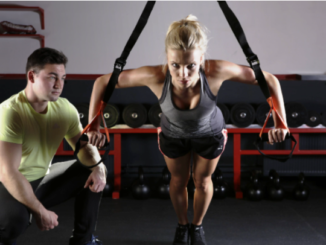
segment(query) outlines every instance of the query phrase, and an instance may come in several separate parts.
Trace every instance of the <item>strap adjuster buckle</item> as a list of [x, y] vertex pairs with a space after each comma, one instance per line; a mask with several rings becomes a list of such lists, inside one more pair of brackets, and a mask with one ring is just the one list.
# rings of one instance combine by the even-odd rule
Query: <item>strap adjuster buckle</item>
[[258, 59], [257, 55], [252, 55], [254, 56], [247, 57], [247, 60], [250, 65], [251, 69], [252, 68], [255, 66], [259, 65], [260, 63], [259, 59]]
[[114, 69], [116, 69], [120, 71], [121, 72], [126, 64], [127, 63], [119, 58], [117, 59], [116, 60], [114, 65]]

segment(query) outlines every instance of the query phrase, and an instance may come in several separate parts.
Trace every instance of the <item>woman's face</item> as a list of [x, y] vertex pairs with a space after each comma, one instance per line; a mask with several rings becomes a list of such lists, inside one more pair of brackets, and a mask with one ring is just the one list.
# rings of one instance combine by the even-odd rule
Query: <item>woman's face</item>
[[203, 60], [204, 56], [200, 49], [195, 49], [184, 51], [185, 50], [168, 49], [167, 54], [167, 61], [170, 73], [172, 77], [172, 82], [174, 86], [181, 89], [193, 87], [197, 82], [199, 78], [199, 72], [200, 66]]

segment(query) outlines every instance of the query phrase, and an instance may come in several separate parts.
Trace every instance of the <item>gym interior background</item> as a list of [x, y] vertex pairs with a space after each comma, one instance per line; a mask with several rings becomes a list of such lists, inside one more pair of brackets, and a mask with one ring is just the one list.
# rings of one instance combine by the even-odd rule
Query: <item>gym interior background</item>
[[[326, 48], [324, 44], [326, 33], [324, 26], [325, 20], [326, 2], [229, 2], [229, 6], [237, 16], [246, 34], [249, 44], [260, 60], [262, 69], [275, 74], [321, 75], [317, 78], [304, 80], [280, 80], [285, 102], [295, 101], [304, 104], [308, 110], [314, 110], [320, 112], [326, 112], [326, 84], [325, 80]], [[88, 103], [89, 101], [94, 80], [69, 80], [69, 74], [106, 74], [112, 71], [114, 60], [119, 56], [143, 9], [145, 2], [14, 2], [3, 1], [0, 5], [11, 4], [27, 6], [38, 6], [44, 9], [45, 29], [41, 29], [39, 13], [31, 11], [5, 11], [0, 9], [0, 21], [6, 20], [18, 24], [33, 25], [38, 33], [45, 36], [45, 46], [63, 51], [69, 59], [67, 67], [67, 81], [62, 97], [68, 98], [73, 104]], [[134, 68], [145, 65], [157, 65], [165, 62], [164, 47], [164, 39], [169, 23], [193, 13], [209, 30], [209, 42], [207, 59], [224, 59], [235, 63], [247, 65], [245, 57], [217, 3], [213, 2], [157, 2], [146, 26], [129, 57], [125, 69]], [[0, 96], [0, 102], [23, 89], [27, 82], [23, 79], [2, 79], [1, 74], [23, 74], [27, 58], [34, 50], [40, 47], [40, 41], [30, 38], [0, 38], [0, 79], [2, 86]], [[122, 166], [143, 165], [165, 166], [164, 160], [157, 146], [157, 136], [153, 134], [122, 134]], [[263, 95], [258, 87], [228, 81], [223, 84], [218, 96], [218, 102], [229, 105], [241, 102], [257, 105], [265, 101]], [[284, 178], [295, 176], [302, 170], [312, 181], [316, 179], [321, 180], [326, 174], [326, 155], [318, 156], [295, 156], [286, 163], [289, 167], [281, 174]], [[141, 103], [149, 106], [157, 102], [156, 97], [145, 87], [115, 90], [110, 102], [122, 107], [131, 103]], [[266, 176], [270, 168], [281, 169], [284, 164], [257, 156], [243, 156], [241, 162], [244, 181], [248, 179], [248, 174], [255, 169], [260, 171]], [[230, 133], [226, 149], [222, 156], [219, 165], [224, 175], [232, 184], [233, 172], [233, 137]], [[326, 150], [326, 138], [324, 134], [303, 134], [300, 139], [300, 149]], [[135, 168], [122, 175], [122, 187], [127, 187], [136, 175]], [[246, 134], [242, 139], [242, 149], [254, 149], [252, 136]], [[106, 163], [109, 169], [109, 179], [113, 177], [113, 160], [110, 156]], [[157, 168], [157, 173], [147, 173], [148, 179], [157, 179], [161, 170]], [[70, 157], [56, 156], [54, 162], [70, 159]]]

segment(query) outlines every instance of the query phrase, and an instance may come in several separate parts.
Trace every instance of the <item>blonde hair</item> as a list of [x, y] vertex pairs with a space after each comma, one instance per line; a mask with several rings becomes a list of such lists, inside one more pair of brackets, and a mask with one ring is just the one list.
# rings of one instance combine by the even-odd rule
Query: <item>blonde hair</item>
[[[208, 40], [206, 33], [207, 32], [207, 28], [199, 23], [196, 16], [190, 14], [185, 18], [179, 21], [176, 21], [171, 24], [168, 29], [165, 40], [165, 53], [168, 49], [185, 50], [189, 50], [199, 48], [204, 54], [206, 53]], [[203, 62], [204, 65], [204, 59]]]

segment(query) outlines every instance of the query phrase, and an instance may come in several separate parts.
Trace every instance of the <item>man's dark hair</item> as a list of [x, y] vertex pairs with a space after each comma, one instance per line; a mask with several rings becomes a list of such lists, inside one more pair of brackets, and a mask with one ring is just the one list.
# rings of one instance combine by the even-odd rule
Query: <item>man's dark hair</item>
[[26, 74], [27, 74], [29, 70], [33, 70], [37, 73], [44, 68], [45, 65], [50, 64], [62, 64], [65, 66], [68, 61], [67, 57], [61, 52], [51, 48], [40, 48], [36, 50], [28, 57], [28, 58], [26, 66]]

